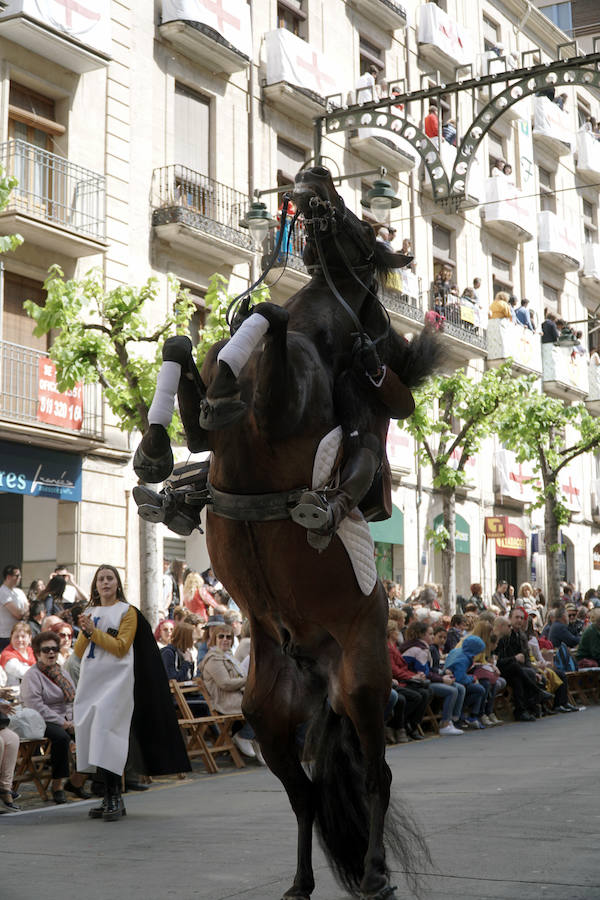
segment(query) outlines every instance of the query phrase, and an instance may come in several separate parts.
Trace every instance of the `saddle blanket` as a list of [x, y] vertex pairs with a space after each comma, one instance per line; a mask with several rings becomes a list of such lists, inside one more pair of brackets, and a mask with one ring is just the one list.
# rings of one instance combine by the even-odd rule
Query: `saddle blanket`
[[[355, 509], [352, 514], [361, 518], [344, 517], [338, 529], [337, 534], [345, 548], [351, 561], [358, 584], [363, 594], [370, 595], [377, 580], [374, 543], [367, 523], [359, 510]], [[322, 438], [316, 452], [312, 476], [312, 490], [323, 490], [330, 484], [336, 460], [342, 441], [342, 428], [338, 426]]]

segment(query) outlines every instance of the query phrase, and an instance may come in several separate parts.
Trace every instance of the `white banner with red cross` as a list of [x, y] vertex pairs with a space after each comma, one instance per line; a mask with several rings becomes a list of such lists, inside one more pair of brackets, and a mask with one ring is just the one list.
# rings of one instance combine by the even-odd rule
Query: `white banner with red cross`
[[501, 449], [496, 452], [496, 480], [499, 492], [503, 496], [518, 500], [524, 503], [531, 503], [536, 499], [535, 486], [539, 481], [539, 475], [535, 471], [533, 463], [529, 461], [517, 462], [516, 455], [512, 450]]
[[582, 501], [582, 476], [581, 469], [576, 466], [576, 464], [572, 464], [561, 469], [557, 477], [557, 486], [560, 493], [560, 499], [569, 510], [575, 512], [581, 512], [583, 508]]
[[442, 9], [434, 3], [424, 3], [419, 8], [418, 37], [419, 43], [432, 44], [453, 60], [459, 65], [465, 65], [473, 61], [473, 43], [471, 32], [462, 26]]
[[84, 43], [86, 46], [106, 54], [110, 54], [111, 46], [110, 17], [110, 0], [10, 0], [1, 13], [2, 18], [19, 14], [23, 14], [34, 20], [66, 34]]
[[282, 81], [310, 91], [323, 97], [335, 93], [339, 90], [337, 78], [338, 70], [330, 60], [308, 43], [285, 29], [277, 29], [265, 34], [265, 42], [267, 58], [267, 85], [274, 84]]
[[230, 44], [249, 58], [252, 58], [252, 38], [250, 12], [250, 8], [246, 0], [163, 0], [162, 13], [162, 24], [172, 21], [187, 21], [194, 22], [208, 26], [220, 35]]

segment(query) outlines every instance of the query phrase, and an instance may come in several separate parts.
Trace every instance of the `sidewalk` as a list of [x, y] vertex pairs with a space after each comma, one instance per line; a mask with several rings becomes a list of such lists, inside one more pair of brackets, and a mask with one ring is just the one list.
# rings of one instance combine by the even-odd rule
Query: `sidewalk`
[[[598, 801], [600, 706], [531, 723], [512, 724], [458, 737], [438, 738], [389, 749], [388, 759], [394, 775], [393, 794], [406, 798], [423, 823], [436, 868], [424, 887], [424, 900], [600, 900], [600, 809]], [[0, 817], [0, 898], [63, 900], [82, 893], [89, 900], [161, 900], [172, 897], [181, 900], [279, 900], [291, 883], [295, 862], [296, 823], [277, 779], [266, 770], [250, 766], [244, 770], [180, 781], [163, 780], [144, 793], [127, 795], [128, 816], [120, 822], [110, 824], [86, 818], [90, 800]], [[315, 840], [315, 900], [345, 900], [346, 895], [336, 885]], [[410, 900], [402, 875], [398, 872], [398, 900]]]

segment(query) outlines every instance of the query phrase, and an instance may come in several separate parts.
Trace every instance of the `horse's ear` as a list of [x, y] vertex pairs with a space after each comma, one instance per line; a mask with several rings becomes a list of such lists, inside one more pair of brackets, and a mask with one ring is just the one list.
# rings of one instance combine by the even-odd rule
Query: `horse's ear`
[[413, 261], [414, 257], [397, 252], [390, 251], [385, 247], [381, 241], [377, 241], [375, 250], [376, 254], [378, 267], [386, 270], [403, 268], [409, 265]]

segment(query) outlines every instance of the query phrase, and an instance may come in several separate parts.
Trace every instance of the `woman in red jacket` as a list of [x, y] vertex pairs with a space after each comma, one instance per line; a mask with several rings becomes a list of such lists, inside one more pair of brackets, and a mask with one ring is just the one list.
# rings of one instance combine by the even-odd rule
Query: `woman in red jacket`
[[405, 723], [408, 736], [414, 740], [421, 740], [422, 738], [417, 729], [422, 719], [432, 695], [427, 680], [422, 673], [415, 673], [408, 666], [397, 647], [399, 633], [397, 622], [391, 620], [388, 624], [387, 632], [388, 638], [387, 642], [392, 672], [392, 687], [405, 701]]

